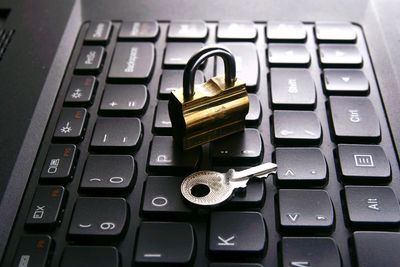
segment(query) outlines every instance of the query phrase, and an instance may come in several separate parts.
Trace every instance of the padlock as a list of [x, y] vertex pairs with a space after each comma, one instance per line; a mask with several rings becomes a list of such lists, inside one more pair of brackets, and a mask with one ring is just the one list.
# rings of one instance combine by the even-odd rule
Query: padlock
[[[183, 81], [183, 88], [176, 90], [171, 93], [168, 106], [172, 127], [174, 142], [186, 150], [243, 130], [245, 126], [245, 117], [248, 112], [249, 106], [249, 100], [245, 82], [236, 78], [236, 68], [235, 59], [232, 53], [226, 48], [214, 46], [204, 48], [190, 58], [184, 70]], [[207, 58], [217, 56], [223, 59], [225, 70], [225, 75], [214, 77], [202, 84], [194, 85], [196, 71]]]

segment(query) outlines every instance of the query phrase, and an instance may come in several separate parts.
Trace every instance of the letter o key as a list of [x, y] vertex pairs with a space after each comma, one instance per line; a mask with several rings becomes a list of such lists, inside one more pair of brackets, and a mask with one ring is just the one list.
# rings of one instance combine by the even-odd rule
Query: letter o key
[[151, 204], [155, 207], [163, 207], [167, 205], [168, 203], [168, 199], [164, 197], [160, 196], [153, 198]]

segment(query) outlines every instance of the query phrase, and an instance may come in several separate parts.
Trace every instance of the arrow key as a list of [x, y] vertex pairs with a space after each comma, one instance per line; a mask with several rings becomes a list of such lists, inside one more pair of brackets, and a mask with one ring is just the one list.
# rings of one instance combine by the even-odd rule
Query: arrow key
[[342, 69], [338, 70], [332, 69], [325, 69], [324, 72], [323, 77], [325, 92], [330, 95], [365, 95], [369, 94], [369, 83], [366, 77], [362, 71], [358, 70], [348, 69], [344, 70]]

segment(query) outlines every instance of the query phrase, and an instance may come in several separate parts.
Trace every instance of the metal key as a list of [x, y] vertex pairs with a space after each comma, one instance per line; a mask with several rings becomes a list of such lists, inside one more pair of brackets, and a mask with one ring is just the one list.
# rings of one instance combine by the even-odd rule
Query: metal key
[[185, 199], [194, 204], [204, 206], [213, 206], [221, 204], [231, 198], [234, 194], [235, 189], [241, 188], [245, 188], [249, 179], [254, 177], [261, 178], [265, 178], [271, 174], [275, 174], [277, 170], [277, 165], [273, 163], [266, 163], [241, 171], [236, 171], [233, 169], [229, 169], [226, 173], [222, 173], [214, 171], [202, 171], [196, 172], [186, 177], [181, 184], [181, 192]]

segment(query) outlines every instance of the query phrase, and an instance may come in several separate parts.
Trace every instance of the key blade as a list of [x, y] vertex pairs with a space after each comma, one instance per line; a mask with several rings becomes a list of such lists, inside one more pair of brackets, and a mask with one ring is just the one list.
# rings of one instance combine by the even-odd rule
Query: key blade
[[275, 174], [277, 171], [277, 164], [269, 162], [270, 163], [266, 163], [247, 169], [242, 171], [234, 172], [232, 176], [230, 178], [231, 181], [241, 181], [250, 179], [252, 177], [264, 178], [270, 175], [271, 174]]

